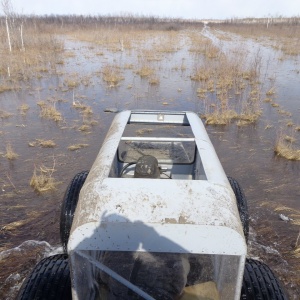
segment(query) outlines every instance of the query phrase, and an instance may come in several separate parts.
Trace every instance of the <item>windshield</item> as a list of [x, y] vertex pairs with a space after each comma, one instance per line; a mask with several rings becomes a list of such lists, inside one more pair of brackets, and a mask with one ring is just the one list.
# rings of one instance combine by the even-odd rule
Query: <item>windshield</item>
[[209, 299], [213, 300], [222, 299], [235, 299], [235, 288], [237, 281], [238, 268], [240, 260], [238, 256], [218, 255], [203, 255], [176, 253], [132, 252], [104, 251], [78, 251], [72, 257], [72, 275], [75, 286], [75, 292], [74, 299], [86, 299], [89, 294], [88, 299], [151, 299], [166, 300], [179, 299], [183, 300], [194, 299]]
[[149, 124], [127, 124], [122, 138], [119, 144], [118, 151], [118, 157], [119, 161], [128, 163], [137, 161], [140, 156], [147, 155], [152, 155], [157, 158], [159, 163], [171, 163], [188, 164], [193, 163], [195, 155], [196, 147], [194, 136], [191, 130], [190, 126], [166, 125], [165, 126]]
[[127, 163], [136, 162], [141, 156], [148, 155], [152, 155], [157, 158], [159, 163], [183, 163], [188, 164], [193, 163], [195, 154], [195, 142], [193, 139], [189, 140], [185, 139], [170, 141], [146, 140], [138, 140], [136, 141], [128, 139], [130, 140], [120, 142], [118, 150], [119, 152], [119, 160]]

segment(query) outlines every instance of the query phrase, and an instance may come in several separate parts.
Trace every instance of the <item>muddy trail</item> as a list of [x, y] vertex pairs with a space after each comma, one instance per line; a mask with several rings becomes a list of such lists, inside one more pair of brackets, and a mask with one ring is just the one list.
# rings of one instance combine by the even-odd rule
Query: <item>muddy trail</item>
[[[239, 105], [247, 98], [254, 95], [259, 100], [260, 114], [255, 122], [238, 123], [234, 120], [226, 125], [206, 125], [208, 133], [226, 173], [238, 180], [247, 197], [250, 217], [249, 255], [267, 263], [281, 280], [291, 299], [297, 299], [300, 292], [300, 276], [299, 241], [300, 210], [299, 206], [300, 192], [299, 184], [300, 172], [300, 162], [287, 159], [273, 153], [279, 135], [293, 139], [293, 146], [299, 149], [300, 141], [300, 104], [299, 100], [300, 88], [300, 56], [281, 58], [281, 53], [265, 45], [231, 35], [229, 39], [223, 40], [213, 31], [207, 28], [201, 32], [179, 32], [176, 41], [176, 47], [171, 51], [155, 51], [156, 59], [149, 59], [140, 50], [140, 44], [130, 49], [123, 49], [123, 41], [118, 50], [68, 37], [62, 37], [65, 49], [62, 63], [56, 65], [37, 79], [21, 83], [17, 90], [0, 93], [0, 139], [1, 143], [0, 170], [0, 299], [13, 299], [26, 275], [41, 258], [61, 250], [59, 232], [60, 209], [63, 196], [67, 186], [76, 173], [90, 168], [98, 153], [115, 113], [107, 110], [144, 109], [190, 110], [202, 114], [216, 107], [220, 97], [216, 81], [214, 90], [207, 90], [208, 80], [195, 80], [195, 67], [207, 66], [209, 61], [201, 54], [195, 52], [191, 36], [205, 37], [230, 60], [235, 57], [243, 52], [243, 63], [250, 65], [259, 60], [259, 79], [254, 88], [245, 78], [239, 94], [229, 86], [226, 96]], [[50, 168], [56, 189], [46, 193], [38, 193], [29, 184], [35, 170], [42, 172]], [[43, 107], [52, 106], [61, 114], [61, 119], [56, 121], [42, 116]], [[104, 68], [109, 68], [119, 75], [119, 80], [107, 80], [104, 76]], [[12, 161], [5, 157], [7, 145], [11, 145], [18, 157]], [[141, 70], [146, 61], [152, 72], [149, 76], [141, 76]], [[154, 42], [153, 37], [143, 44], [149, 50]], [[50, 140], [54, 142], [51, 147], [42, 143]], [[26, 104], [27, 110], [21, 109]], [[76, 145], [76, 150], [69, 148]]]

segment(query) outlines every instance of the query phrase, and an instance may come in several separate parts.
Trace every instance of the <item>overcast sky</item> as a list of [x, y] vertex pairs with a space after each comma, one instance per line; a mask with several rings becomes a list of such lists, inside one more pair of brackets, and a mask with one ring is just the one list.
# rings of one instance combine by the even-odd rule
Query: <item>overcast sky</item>
[[[205, 0], [11, 0], [14, 10], [18, 13], [43, 15], [46, 14], [66, 14], [101, 15], [127, 13], [158, 16], [163, 17], [176, 17], [198, 19], [210, 19], [208, 18], [221, 19], [235, 17], [262, 17], [283, 15], [284, 16], [300, 16], [300, 0]], [[2, 6], [0, 11], [2, 12]]]

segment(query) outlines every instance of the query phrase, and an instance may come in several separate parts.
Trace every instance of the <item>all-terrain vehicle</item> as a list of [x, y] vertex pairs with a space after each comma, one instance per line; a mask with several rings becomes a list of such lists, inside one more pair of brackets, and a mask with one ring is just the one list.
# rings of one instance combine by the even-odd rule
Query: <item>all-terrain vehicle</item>
[[249, 217], [245, 195], [235, 179], [226, 176], [203, 124], [197, 114], [190, 112], [152, 111], [123, 111], [116, 115], [91, 170], [78, 173], [71, 182], [65, 194], [62, 207], [60, 230], [61, 238], [65, 253], [45, 258], [36, 266], [19, 291], [18, 299], [197, 299], [288, 299], [272, 271], [262, 262], [247, 258], [247, 243], [249, 232]]

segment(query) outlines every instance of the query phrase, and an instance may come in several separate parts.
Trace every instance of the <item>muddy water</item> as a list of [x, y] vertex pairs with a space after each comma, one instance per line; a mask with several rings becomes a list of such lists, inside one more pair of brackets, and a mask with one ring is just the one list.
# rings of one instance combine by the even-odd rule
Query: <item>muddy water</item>
[[[139, 50], [112, 52], [98, 48], [94, 45], [66, 39], [65, 50], [73, 54], [66, 57], [63, 65], [57, 65], [39, 79], [31, 82], [23, 83], [19, 90], [0, 94], [0, 109], [12, 114], [8, 119], [0, 119], [0, 151], [4, 155], [6, 146], [9, 142], [19, 157], [12, 162], [0, 156], [0, 200], [1, 204], [0, 211], [0, 298], [13, 299], [22, 280], [38, 260], [44, 256], [59, 250], [59, 222], [60, 206], [63, 194], [70, 180], [76, 173], [90, 168], [100, 148], [114, 114], [104, 112], [105, 108], [128, 109], [157, 109], [190, 110], [203, 113], [204, 105], [197, 95], [199, 84], [190, 80], [196, 58], [190, 54], [184, 36], [179, 50], [173, 53], [163, 53], [162, 60], [151, 62], [159, 79], [159, 84], [153, 85], [136, 74], [132, 68], [125, 68], [125, 64], [137, 65]], [[270, 88], [275, 87], [276, 94], [271, 97], [280, 107], [272, 107], [268, 102], [262, 102], [263, 113], [258, 122], [252, 125], [240, 126], [233, 124], [226, 126], [207, 126], [207, 130], [227, 174], [236, 178], [244, 189], [247, 196], [251, 220], [251, 228], [249, 254], [265, 261], [278, 275], [292, 299], [296, 299], [300, 293], [300, 261], [292, 255], [300, 228], [291, 221], [280, 220], [279, 213], [294, 219], [292, 209], [299, 211], [300, 190], [299, 183], [300, 163], [287, 160], [274, 155], [275, 140], [280, 131], [288, 133], [292, 132], [297, 140], [295, 144], [299, 150], [300, 133], [287, 126], [288, 121], [300, 126], [300, 104], [299, 100], [300, 88], [300, 57], [282, 57], [282, 53], [249, 40], [239, 40], [232, 36], [230, 40], [218, 40], [211, 31], [207, 30], [203, 34], [210, 37], [228, 55], [238, 46], [243, 47], [250, 57], [259, 53], [261, 60], [261, 98]], [[34, 167], [42, 165], [56, 169], [52, 176], [59, 182], [57, 190], [46, 194], [36, 194], [29, 185]], [[100, 73], [103, 66], [112, 63], [121, 66], [124, 79], [115, 87], [110, 87], [103, 81]], [[63, 121], [57, 122], [41, 118], [38, 101], [52, 103], [63, 114]], [[54, 148], [29, 147], [37, 139], [52, 140], [57, 144]], [[93, 114], [85, 117], [72, 104], [73, 102], [91, 106]], [[79, 143], [90, 146], [76, 151], [68, 151], [68, 146]], [[95, 121], [88, 131], [78, 130], [84, 121]], [[28, 104], [30, 108], [25, 115], [21, 115], [18, 109], [22, 104]], [[67, 82], [70, 78], [79, 84], [74, 88], [67, 87]], [[291, 210], [274, 210], [285, 205]], [[184, 62], [185, 68], [180, 67]], [[101, 51], [104, 55], [97, 55]]]

